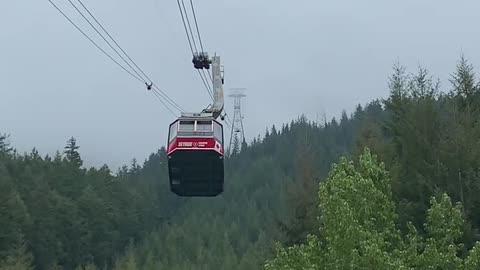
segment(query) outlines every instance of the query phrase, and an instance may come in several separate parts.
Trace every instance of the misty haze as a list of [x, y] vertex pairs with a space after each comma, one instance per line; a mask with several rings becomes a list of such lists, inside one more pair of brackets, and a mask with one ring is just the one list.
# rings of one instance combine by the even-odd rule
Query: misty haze
[[480, 176], [480, 106], [478, 1], [348, 1], [324, 2], [319, 1], [77, 0], [44, 0], [40, 1], [5, 1], [0, 6], [0, 243], [0, 270], [7, 269], [266, 269], [480, 269]]

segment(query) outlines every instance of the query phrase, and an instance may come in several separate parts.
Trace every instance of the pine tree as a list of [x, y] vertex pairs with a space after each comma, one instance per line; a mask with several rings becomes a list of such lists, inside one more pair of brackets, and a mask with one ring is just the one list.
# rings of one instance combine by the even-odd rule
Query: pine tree
[[238, 135], [236, 132], [234, 135], [233, 142], [233, 146], [231, 150], [230, 151], [230, 155], [233, 156], [237, 155], [240, 151], [240, 144], [239, 140]]
[[31, 224], [31, 219], [24, 201], [17, 190], [16, 190], [11, 178], [8, 174], [6, 169], [1, 162], [0, 165], [0, 258], [10, 254], [11, 250], [19, 240], [23, 238], [28, 229]]
[[10, 143], [8, 141], [9, 135], [0, 133], [0, 154], [10, 154], [14, 148], [10, 147]]
[[245, 138], [244, 138], [241, 145], [241, 151], [243, 151], [247, 150], [248, 146], [247, 142], [246, 142]]
[[317, 208], [315, 204], [318, 191], [318, 178], [315, 174], [314, 167], [312, 163], [314, 159], [313, 154], [306, 140], [302, 140], [297, 149], [295, 157], [295, 180], [288, 189], [288, 203], [290, 215], [290, 219], [287, 223], [281, 222], [279, 224], [285, 235], [285, 244], [290, 245], [305, 242], [307, 234], [316, 233], [316, 226]]
[[475, 78], [474, 68], [462, 54], [462, 56], [457, 64], [457, 68], [450, 81], [453, 87], [453, 91], [452, 95], [456, 98], [461, 108], [466, 109], [472, 109], [478, 101], [478, 94], [480, 90], [479, 83]]
[[83, 162], [78, 151], [79, 147], [77, 144], [75, 137], [71, 137], [67, 142], [64, 152], [66, 160], [76, 168], [80, 168], [83, 164]]
[[137, 162], [136, 158], [133, 158], [131, 162], [131, 166], [130, 171], [129, 169], [130, 174], [135, 175], [139, 174], [141, 170], [141, 167]]
[[33, 257], [31, 253], [27, 249], [27, 247], [23, 237], [18, 238], [16, 243], [12, 245], [12, 253], [6, 257], [3, 261], [0, 261], [0, 270], [34, 270], [33, 263]]

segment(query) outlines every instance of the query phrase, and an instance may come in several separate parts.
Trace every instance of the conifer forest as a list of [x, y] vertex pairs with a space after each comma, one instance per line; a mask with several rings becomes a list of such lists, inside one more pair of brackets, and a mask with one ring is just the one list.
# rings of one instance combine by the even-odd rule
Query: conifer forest
[[178, 197], [170, 191], [165, 147], [154, 149], [145, 161], [135, 160], [113, 172], [107, 165], [87, 168], [81, 155], [82, 143], [74, 137], [65, 139], [65, 147], [52, 156], [33, 150], [25, 153], [18, 152], [7, 130], [0, 134], [0, 270], [92, 270], [96, 269], [133, 270], [167, 269], [172, 270], [199, 270], [226, 269], [230, 270], [337, 269], [480, 269], [480, 81], [472, 64], [463, 55], [452, 70], [450, 81], [440, 83], [426, 68], [408, 70], [400, 64], [393, 65], [390, 77], [384, 79], [389, 92], [387, 97], [360, 104], [351, 112], [344, 111], [340, 117], [318, 122], [303, 116], [293, 116], [282, 125], [268, 127], [265, 132], [249, 142], [236, 142], [232, 152], [225, 160], [225, 191], [215, 198]]

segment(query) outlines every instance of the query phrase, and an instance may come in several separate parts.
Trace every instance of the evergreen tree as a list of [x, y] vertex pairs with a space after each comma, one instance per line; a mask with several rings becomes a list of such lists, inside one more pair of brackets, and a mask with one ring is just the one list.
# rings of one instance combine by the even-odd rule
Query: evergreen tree
[[9, 154], [14, 150], [12, 149], [14, 148], [10, 147], [10, 143], [8, 141], [9, 135], [0, 133], [0, 154]]
[[0, 259], [10, 255], [12, 251], [11, 248], [15, 246], [19, 240], [23, 238], [26, 232], [28, 232], [31, 225], [31, 220], [26, 206], [23, 200], [20, 196], [7, 173], [6, 169], [1, 162], [0, 165]]
[[241, 151], [245, 151], [247, 149], [248, 145], [245, 139], [244, 137], [241, 145], [241, 149], [240, 147]]
[[286, 235], [285, 244], [289, 245], [298, 244], [304, 242], [308, 234], [315, 233], [315, 229], [317, 224], [316, 219], [316, 195], [318, 192], [318, 176], [315, 175], [314, 166], [312, 163], [314, 159], [312, 151], [309, 147], [308, 142], [304, 140], [299, 145], [296, 152], [295, 163], [295, 180], [288, 189], [289, 195], [288, 200], [291, 213], [289, 222], [287, 223], [280, 222], [279, 224], [285, 235]]
[[478, 105], [478, 95], [480, 90], [479, 86], [479, 82], [475, 79], [474, 69], [473, 65], [469, 64], [468, 60], [462, 55], [458, 63], [457, 64], [457, 68], [450, 81], [452, 83], [453, 89], [452, 96], [455, 97], [459, 105], [462, 110], [469, 110], [474, 109], [475, 105]]
[[141, 166], [138, 164], [136, 158], [133, 158], [131, 163], [131, 167], [129, 172], [131, 175], [135, 175], [139, 174], [141, 170]]
[[78, 151], [79, 147], [77, 144], [75, 137], [71, 137], [67, 142], [64, 152], [66, 160], [76, 168], [80, 168], [83, 164], [83, 162]]
[[233, 145], [231, 150], [230, 151], [230, 155], [233, 156], [237, 155], [240, 151], [240, 144], [239, 140], [238, 135], [236, 132], [234, 135], [233, 141]]
[[17, 241], [17, 242], [12, 245], [12, 252], [4, 260], [0, 261], [0, 270], [34, 270], [33, 261], [33, 257], [27, 249], [26, 244], [21, 236]]

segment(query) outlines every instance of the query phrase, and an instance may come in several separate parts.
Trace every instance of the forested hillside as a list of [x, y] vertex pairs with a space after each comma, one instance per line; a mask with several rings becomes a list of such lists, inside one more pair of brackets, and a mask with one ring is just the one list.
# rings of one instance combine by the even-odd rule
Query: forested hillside
[[287, 248], [278, 247], [275, 258], [267, 262], [265, 266], [266, 270], [297, 269], [450, 269], [474, 270], [480, 268], [480, 241], [468, 252], [462, 252], [465, 248], [461, 240], [464, 223], [461, 203], [454, 205], [446, 193], [440, 193], [431, 197], [423, 233], [409, 221], [408, 230], [404, 235], [397, 227], [398, 217], [392, 197], [391, 179], [383, 164], [366, 148], [355, 166], [353, 161], [343, 158], [333, 168], [326, 181], [321, 183], [318, 198], [320, 213], [318, 236], [311, 233], [305, 243]]
[[[214, 268], [249, 269], [259, 268], [272, 251], [273, 240], [284, 236], [279, 224], [285, 223], [291, 213], [288, 207], [290, 194], [286, 190], [295, 190], [296, 194], [313, 191], [304, 189], [295, 183], [316, 181], [325, 175], [333, 161], [351, 148], [354, 131], [360, 126], [360, 120], [352, 120], [345, 115], [338, 124], [335, 120], [323, 127], [307, 121], [304, 117], [278, 128], [273, 127], [267, 131], [264, 137], [256, 139], [239, 153], [231, 156], [226, 162], [226, 189], [224, 194], [216, 198], [179, 198], [169, 192], [165, 151], [161, 149], [149, 157], [142, 166], [135, 161], [112, 175], [107, 166], [97, 169], [83, 169], [78, 143], [73, 138], [69, 141], [62, 154], [58, 153], [55, 157], [42, 157], [35, 149], [30, 153], [21, 155], [10, 149], [7, 138], [3, 137], [1, 162], [3, 192], [1, 209], [2, 235], [9, 235], [2, 239], [2, 259], [16, 254], [16, 244], [24, 244], [37, 269], [50, 269], [55, 265], [70, 269], [91, 262], [98, 266], [115, 265], [117, 254], [123, 254], [131, 239], [135, 241], [135, 260], [140, 267], [146, 264], [159, 263], [169, 269], [210, 269]], [[368, 107], [366, 112], [359, 109], [355, 118], [360, 119], [378, 109], [376, 104]]]
[[[101, 266], [110, 264], [114, 255], [125, 248], [131, 240], [142, 239], [146, 233], [153, 230], [182, 205], [182, 200], [171, 195], [166, 185], [167, 181], [165, 167], [160, 165], [164, 162], [164, 149], [151, 156], [142, 167], [134, 160], [130, 166], [121, 169], [115, 178], [106, 165], [99, 169], [84, 169], [75, 139], [70, 139], [63, 154], [58, 153], [54, 157], [42, 156], [34, 149], [31, 153], [19, 155], [9, 146], [7, 138], [4, 134], [0, 139], [0, 255], [3, 260], [12, 261], [19, 255], [31, 257], [37, 269], [58, 269], [59, 265], [66, 269], [71, 269], [88, 261]], [[18, 250], [24, 250], [26, 254], [19, 254]]]
[[[410, 76], [403, 67], [396, 65], [389, 82], [390, 94], [387, 99], [374, 101], [365, 106], [359, 106], [349, 116], [345, 111], [340, 118], [321, 123], [311, 122], [303, 116], [280, 127], [272, 127], [226, 160], [225, 193], [215, 198], [179, 198], [169, 192], [165, 150], [159, 149], [142, 164], [135, 162], [113, 173], [107, 167], [86, 169], [82, 167], [80, 142], [70, 139], [64, 150], [53, 157], [41, 156], [35, 149], [25, 154], [16, 153], [4, 135], [0, 140], [0, 269], [30, 269], [26, 265], [41, 269], [153, 269], [263, 269], [267, 263], [267, 269], [302, 269], [307, 266], [316, 269], [330, 269], [335, 265], [354, 265], [368, 269], [372, 266], [405, 267], [421, 268], [430, 265], [449, 257], [451, 269], [464, 265], [479, 266], [472, 251], [480, 225], [479, 200], [480, 138], [480, 88], [472, 67], [462, 58], [452, 76], [451, 85], [440, 91], [440, 85], [422, 68]], [[317, 252], [324, 249], [333, 252], [328, 258]], [[295, 246], [291, 249], [276, 249], [276, 242], [284, 247]], [[357, 168], [347, 162], [345, 158], [356, 160]], [[459, 201], [463, 207], [452, 207]]]
[[320, 214], [307, 240], [298, 245], [291, 245], [287, 248], [279, 246], [273, 259], [267, 260], [266, 269], [473, 269], [480, 269], [480, 247], [478, 231], [479, 227], [480, 155], [479, 139], [480, 133], [480, 85], [472, 66], [462, 56], [452, 77], [450, 87], [441, 92], [439, 82], [433, 79], [423, 67], [415, 74], [407, 74], [405, 69], [397, 64], [390, 79], [390, 95], [383, 103], [381, 121], [371, 123], [364, 127], [359, 138], [360, 145], [369, 147], [379, 156], [380, 161], [367, 150], [356, 162], [343, 158], [333, 168], [326, 181], [321, 183], [315, 198], [315, 207]]

